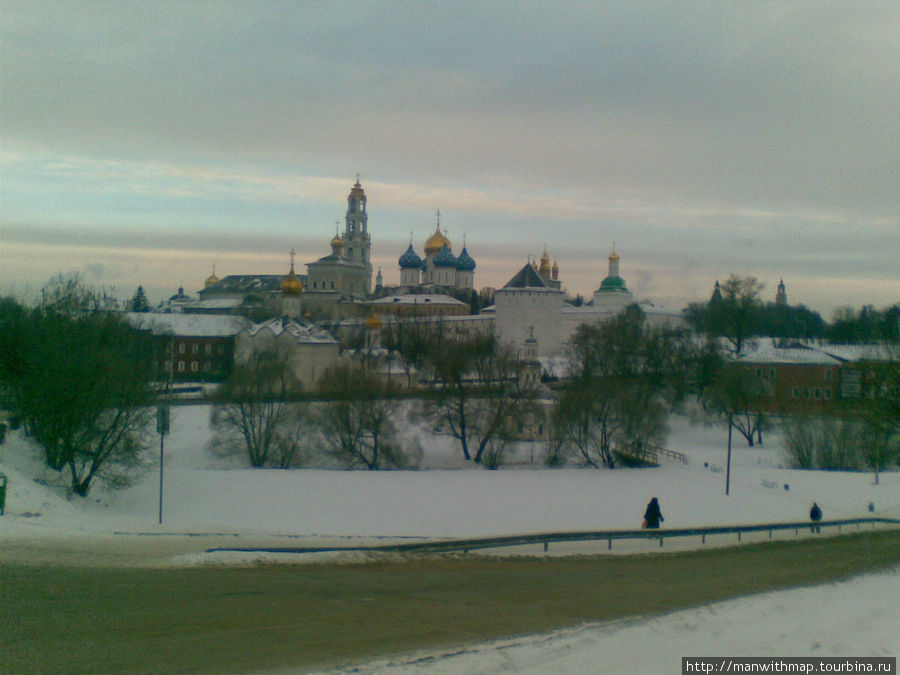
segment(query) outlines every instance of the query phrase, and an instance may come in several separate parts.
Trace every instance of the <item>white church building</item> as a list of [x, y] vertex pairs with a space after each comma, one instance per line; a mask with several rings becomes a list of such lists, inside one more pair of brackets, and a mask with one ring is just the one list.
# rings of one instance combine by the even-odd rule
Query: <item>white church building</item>
[[[565, 343], [580, 325], [599, 322], [612, 317], [626, 307], [635, 303], [634, 297], [619, 272], [619, 256], [614, 249], [608, 258], [608, 273], [588, 304], [576, 307], [565, 302], [558, 278], [558, 269], [555, 264], [551, 270], [546, 252], [542, 258], [540, 267], [534, 262], [529, 262], [502, 288], [495, 292], [494, 319], [494, 331], [499, 340], [530, 351], [535, 350], [538, 357], [554, 356], [563, 352]], [[680, 312], [668, 311], [647, 301], [636, 302], [651, 325], [668, 326], [675, 328], [687, 327]]]

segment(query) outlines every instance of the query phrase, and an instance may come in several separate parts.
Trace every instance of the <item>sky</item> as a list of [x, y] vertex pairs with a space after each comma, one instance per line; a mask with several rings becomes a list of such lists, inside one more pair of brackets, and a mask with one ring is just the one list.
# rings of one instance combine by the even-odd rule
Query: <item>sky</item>
[[614, 2], [503, 1], [481, 2], [46, 2], [0, 0], [0, 294], [28, 295], [58, 273], [78, 272], [85, 281], [130, 297], [141, 284], [154, 302], [175, 293], [180, 284], [193, 295], [209, 274], [286, 274], [293, 247], [299, 271], [326, 254], [357, 174], [367, 194], [373, 262], [389, 285], [399, 283], [397, 259], [411, 242], [419, 253], [435, 227], [437, 209], [456, 253], [465, 245], [477, 262], [476, 286], [500, 287], [545, 246], [570, 294], [590, 295], [607, 274], [607, 257], [615, 245], [622, 275], [635, 295], [676, 309], [709, 296], [715, 281], [733, 274], [758, 277], [769, 301], [783, 277], [791, 304], [803, 304], [829, 318], [836, 307], [900, 303], [900, 3], [888, 1]]

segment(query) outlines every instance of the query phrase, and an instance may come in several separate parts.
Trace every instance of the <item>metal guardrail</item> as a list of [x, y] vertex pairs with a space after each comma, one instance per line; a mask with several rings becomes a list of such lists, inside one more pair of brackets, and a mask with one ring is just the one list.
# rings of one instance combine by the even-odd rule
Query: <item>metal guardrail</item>
[[439, 553], [519, 546], [542, 543], [547, 552], [551, 543], [608, 540], [608, 550], [612, 549], [612, 540], [635, 539], [658, 539], [661, 548], [665, 538], [695, 536], [700, 536], [704, 545], [708, 536], [730, 534], [737, 534], [738, 543], [744, 533], [767, 531], [771, 540], [774, 531], [795, 530], [798, 537], [801, 530], [832, 528], [836, 527], [839, 533], [846, 526], [856, 525], [858, 531], [863, 524], [900, 525], [900, 519], [877, 517], [821, 521], [817, 523], [803, 522], [780, 523], [657, 530], [613, 530], [526, 534], [481, 538], [455, 539], [371, 546], [331, 547], [224, 547], [207, 549], [206, 553], [221, 552], [317, 553], [331, 552]]

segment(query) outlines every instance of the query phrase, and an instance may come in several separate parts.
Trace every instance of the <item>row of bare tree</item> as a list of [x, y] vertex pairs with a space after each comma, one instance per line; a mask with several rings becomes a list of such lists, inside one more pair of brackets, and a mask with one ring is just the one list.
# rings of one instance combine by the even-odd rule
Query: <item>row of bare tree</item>
[[[382, 341], [394, 362], [402, 365], [408, 385], [417, 374], [419, 385], [414, 404], [406, 407], [414, 421], [455, 440], [463, 458], [492, 469], [502, 465], [510, 445], [525, 437], [543, 442], [546, 464], [556, 466], [571, 462], [613, 468], [620, 461], [640, 456], [643, 448], [664, 440], [667, 416], [696, 384], [696, 370], [700, 355], [684, 332], [651, 327], [636, 307], [603, 324], [582, 326], [571, 341], [570, 376], [551, 384], [553, 391], [541, 388], [540, 365], [523, 359], [511, 345], [501, 344], [490, 334], [454, 334], [441, 322], [406, 322], [387, 329]], [[364, 357], [354, 366], [344, 365], [329, 372], [322, 381], [318, 395], [323, 399], [314, 405], [297, 402], [298, 386], [289, 381], [283, 358], [272, 352], [259, 352], [221, 387], [213, 416], [217, 446], [245, 450], [253, 466], [285, 466], [302, 460], [313, 446], [322, 447], [348, 467], [378, 468], [410, 465], [419, 448], [404, 448], [398, 441], [398, 394]]]

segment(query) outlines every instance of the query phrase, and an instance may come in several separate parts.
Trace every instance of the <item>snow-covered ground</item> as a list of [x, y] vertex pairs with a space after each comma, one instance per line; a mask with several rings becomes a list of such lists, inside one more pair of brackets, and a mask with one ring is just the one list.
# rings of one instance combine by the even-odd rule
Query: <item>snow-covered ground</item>
[[501, 673], [644, 674], [681, 672], [681, 657], [748, 656], [810, 657], [896, 657], [900, 649], [900, 574], [895, 572], [867, 575], [839, 583], [763, 594], [655, 617], [586, 625], [544, 634], [472, 645], [462, 649], [423, 652], [372, 662], [350, 671], [360, 673], [465, 673], [470, 675]]
[[[227, 546], [357, 545], [408, 538], [465, 537], [548, 531], [638, 528], [648, 499], [656, 495], [662, 507], [666, 528], [805, 520], [812, 502], [817, 500], [828, 520], [878, 515], [900, 518], [900, 472], [885, 473], [876, 486], [870, 473], [818, 472], [784, 469], [777, 435], [769, 435], [764, 446], [750, 449], [735, 441], [730, 496], [724, 496], [725, 430], [674, 417], [667, 446], [687, 454], [690, 462], [642, 470], [543, 469], [536, 449], [523, 446], [499, 472], [468, 467], [448, 438], [418, 437], [423, 450], [422, 465], [416, 471], [249, 470], [236, 458], [216, 457], [209, 449], [209, 407], [191, 406], [173, 410], [172, 432], [165, 440], [163, 524], [158, 524], [159, 475], [157, 462], [129, 489], [111, 492], [98, 485], [86, 500], [68, 496], [40, 466], [20, 432], [10, 434], [0, 449], [0, 471], [9, 478], [5, 517], [0, 518], [0, 561], [61, 561], [99, 564], [170, 565], [277, 559], [273, 554], [242, 555], [204, 552], [207, 548]], [[707, 654], [856, 655], [897, 655], [899, 579], [896, 571], [829, 586], [769, 594], [650, 619], [581, 628], [548, 635], [473, 647], [456, 656], [434, 655], [374, 664], [371, 670], [428, 668], [448, 672], [544, 671], [549, 668], [561, 672], [672, 672], [680, 666], [679, 656]], [[659, 552], [653, 541], [616, 542], [614, 552]], [[603, 544], [552, 545], [551, 554], [606, 551]], [[698, 540], [667, 540], [665, 550], [701, 545]], [[513, 551], [544, 554], [537, 547]]]

